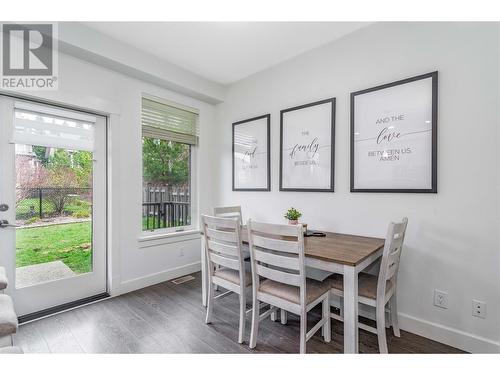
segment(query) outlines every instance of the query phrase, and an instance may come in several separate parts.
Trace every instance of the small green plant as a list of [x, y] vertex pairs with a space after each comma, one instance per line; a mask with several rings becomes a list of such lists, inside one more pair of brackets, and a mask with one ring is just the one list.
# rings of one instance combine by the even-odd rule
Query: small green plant
[[292, 207], [285, 213], [284, 217], [289, 220], [294, 221], [299, 219], [302, 215], [299, 211]]
[[25, 221], [25, 225], [30, 225], [35, 223], [40, 219], [37, 217], [33, 217]]
[[72, 216], [76, 218], [86, 218], [90, 217], [90, 212], [88, 211], [83, 210], [81, 211], [74, 212]]

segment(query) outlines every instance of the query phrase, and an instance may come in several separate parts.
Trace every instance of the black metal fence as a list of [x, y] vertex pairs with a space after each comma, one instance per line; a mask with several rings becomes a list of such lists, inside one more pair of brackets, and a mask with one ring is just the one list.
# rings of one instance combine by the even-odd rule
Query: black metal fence
[[161, 203], [143, 203], [143, 210], [145, 211], [145, 215], [143, 219], [143, 229], [149, 230], [182, 226], [189, 225], [190, 223], [190, 202], [163, 202]]
[[162, 186], [152, 186], [143, 186], [143, 213], [143, 230], [150, 230], [191, 225], [190, 199], [189, 188], [185, 186], [172, 186], [168, 185]]
[[67, 188], [42, 187], [38, 188], [16, 188], [16, 220], [25, 220], [49, 218], [59, 216], [66, 216], [89, 217], [91, 213], [92, 205], [92, 188]]
[[[59, 216], [73, 216], [77, 218], [91, 217], [92, 205], [92, 188], [66, 188], [42, 187], [40, 188], [16, 188], [17, 197], [16, 208], [16, 220], [23, 222], [34, 220], [51, 218]], [[190, 199], [189, 190], [185, 187], [157, 186], [148, 186], [143, 189], [143, 202], [142, 206], [143, 230], [150, 230], [191, 225]]]

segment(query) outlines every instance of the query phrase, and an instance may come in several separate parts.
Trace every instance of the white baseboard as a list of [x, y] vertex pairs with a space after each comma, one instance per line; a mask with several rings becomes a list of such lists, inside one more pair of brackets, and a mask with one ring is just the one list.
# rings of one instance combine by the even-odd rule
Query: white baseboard
[[453, 328], [421, 319], [402, 313], [398, 313], [400, 328], [404, 330], [457, 348], [472, 353], [500, 353], [500, 342], [496, 342], [492, 340], [462, 331]]
[[180, 277], [192, 273], [201, 271], [201, 261], [196, 262], [174, 268], [156, 273], [143, 276], [139, 278], [134, 279], [121, 282], [121, 284], [118, 292], [114, 292], [113, 296], [126, 293], [143, 288], [156, 284]]
[[[404, 313], [399, 313], [398, 316], [400, 328], [405, 331], [460, 349], [472, 353], [500, 353], [500, 343], [450, 327], [417, 318]], [[360, 304], [358, 312], [360, 316], [370, 319], [375, 320], [375, 310], [367, 306]], [[339, 300], [334, 298], [331, 305], [339, 307]]]

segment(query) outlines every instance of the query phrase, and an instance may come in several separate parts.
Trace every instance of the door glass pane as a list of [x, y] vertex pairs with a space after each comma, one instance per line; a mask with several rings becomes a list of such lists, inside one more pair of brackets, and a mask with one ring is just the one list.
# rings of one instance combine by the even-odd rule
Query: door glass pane
[[15, 150], [16, 178], [16, 222], [19, 226], [16, 230], [16, 287], [20, 288], [92, 272], [92, 221], [93, 191], [92, 187], [93, 171], [93, 152], [61, 148], [23, 144], [16, 144]]

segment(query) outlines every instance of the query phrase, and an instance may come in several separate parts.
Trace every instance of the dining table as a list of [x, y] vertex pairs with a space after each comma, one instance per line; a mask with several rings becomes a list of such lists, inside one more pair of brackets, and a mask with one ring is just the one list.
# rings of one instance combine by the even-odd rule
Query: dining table
[[[370, 237], [348, 234], [324, 232], [325, 236], [312, 236], [304, 237], [305, 265], [310, 268], [343, 275], [343, 297], [344, 353], [358, 353], [358, 274], [376, 261], [381, 257], [385, 241], [381, 238]], [[202, 241], [201, 258], [202, 280], [202, 303], [206, 307], [208, 286], [207, 271], [207, 266], [203, 239]], [[248, 243], [248, 233], [244, 225], [241, 232], [242, 243]]]

